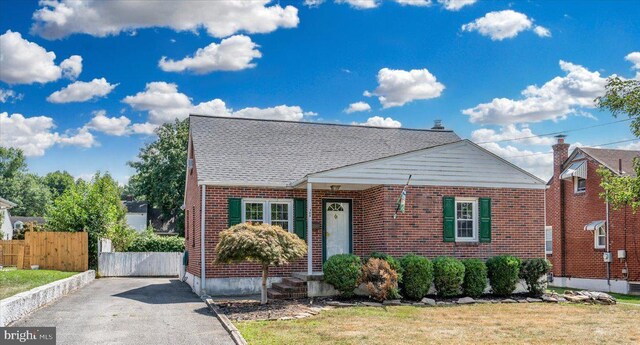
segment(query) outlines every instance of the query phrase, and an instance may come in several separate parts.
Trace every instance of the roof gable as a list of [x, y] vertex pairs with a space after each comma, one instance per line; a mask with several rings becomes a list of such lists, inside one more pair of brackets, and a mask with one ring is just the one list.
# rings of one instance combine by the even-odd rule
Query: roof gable
[[[636, 176], [633, 164], [634, 158], [640, 158], [640, 151], [630, 150], [608, 149], [586, 147], [582, 147], [577, 149], [584, 153], [615, 173], [619, 175], [620, 162], [621, 160], [622, 176]], [[576, 157], [580, 154], [578, 153]], [[573, 159], [578, 159], [574, 157]]]
[[190, 126], [194, 154], [198, 172], [198, 183], [204, 184], [286, 187], [312, 173], [407, 152], [419, 149], [457, 141], [461, 139], [451, 130], [419, 130], [283, 121], [242, 119], [238, 118], [201, 116], [191, 115]]
[[534, 188], [545, 189], [545, 183], [540, 179], [468, 140], [462, 140], [457, 142], [450, 143], [384, 158], [312, 174], [308, 178], [310, 182], [360, 183], [375, 184], [404, 184], [408, 176], [412, 175], [411, 185], [428, 185], [515, 188]]

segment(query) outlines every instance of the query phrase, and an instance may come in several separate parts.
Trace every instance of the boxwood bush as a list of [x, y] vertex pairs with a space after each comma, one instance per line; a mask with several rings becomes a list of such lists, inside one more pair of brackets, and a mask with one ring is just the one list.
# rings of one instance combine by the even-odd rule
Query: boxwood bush
[[520, 259], [509, 255], [491, 257], [486, 263], [490, 284], [494, 294], [500, 296], [507, 296], [513, 293], [514, 290], [519, 279], [520, 263]]
[[439, 257], [433, 260], [434, 276], [434, 282], [438, 295], [445, 297], [454, 296], [460, 294], [462, 285], [464, 279], [465, 267], [458, 259], [450, 257]]
[[424, 257], [413, 254], [408, 254], [401, 258], [400, 262], [403, 272], [403, 280], [401, 287], [404, 296], [409, 299], [418, 300], [426, 296], [433, 281], [433, 265], [431, 261]]
[[487, 285], [487, 268], [484, 262], [478, 259], [465, 259], [461, 261], [465, 267], [464, 280], [462, 286], [463, 294], [472, 297], [478, 297], [482, 295]]
[[397, 260], [392, 256], [388, 254], [381, 252], [372, 252], [368, 258], [367, 259], [367, 260], [372, 258], [379, 259], [386, 261], [389, 265], [391, 269], [392, 269], [397, 272], [398, 278], [398, 282], [401, 283], [403, 279], [403, 269], [399, 261]]
[[552, 267], [548, 260], [544, 258], [536, 258], [532, 259], [526, 259], [522, 261], [519, 274], [520, 278], [525, 280], [529, 291], [532, 295], [539, 296], [544, 292], [545, 284], [545, 280], [541, 281], [540, 278], [550, 272]]
[[330, 257], [323, 265], [324, 279], [326, 282], [334, 286], [340, 292], [342, 296], [348, 297], [353, 295], [353, 291], [357, 287], [361, 272], [362, 265], [360, 257], [352, 254], [338, 254]]

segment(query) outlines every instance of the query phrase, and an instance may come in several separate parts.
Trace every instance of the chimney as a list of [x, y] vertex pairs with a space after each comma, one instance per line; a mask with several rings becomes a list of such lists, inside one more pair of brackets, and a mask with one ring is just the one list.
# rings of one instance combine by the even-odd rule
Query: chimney
[[565, 139], [566, 135], [560, 134], [555, 136], [557, 140], [556, 144], [552, 146], [553, 150], [553, 177], [557, 179], [562, 172], [562, 165], [568, 157], [568, 150], [570, 145], [565, 143]]
[[436, 120], [434, 120], [434, 126], [430, 129], [435, 130], [444, 130], [445, 128], [446, 127], [442, 126], [442, 121], [438, 119]]

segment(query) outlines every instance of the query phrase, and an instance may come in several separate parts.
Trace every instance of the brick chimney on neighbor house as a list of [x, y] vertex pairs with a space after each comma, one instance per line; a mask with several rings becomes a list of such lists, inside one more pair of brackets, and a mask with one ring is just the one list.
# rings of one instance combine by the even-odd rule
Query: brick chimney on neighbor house
[[552, 146], [553, 150], [553, 176], [546, 191], [546, 225], [552, 226], [553, 232], [553, 254], [546, 257], [553, 263], [553, 274], [556, 276], [566, 276], [566, 259], [565, 261], [566, 246], [564, 216], [564, 184], [560, 177], [564, 163], [568, 157], [570, 144], [565, 143], [565, 135], [556, 135], [557, 143]]
[[557, 179], [562, 172], [562, 165], [566, 160], [568, 158], [569, 144], [565, 143], [565, 139], [566, 135], [556, 135], [555, 138], [557, 138], [557, 143], [552, 146], [553, 150], [553, 178]]

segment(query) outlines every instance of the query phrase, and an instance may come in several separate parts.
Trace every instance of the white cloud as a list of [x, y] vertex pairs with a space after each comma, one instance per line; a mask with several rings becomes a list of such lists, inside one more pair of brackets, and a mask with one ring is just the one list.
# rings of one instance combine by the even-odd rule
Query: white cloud
[[184, 59], [176, 61], [163, 57], [159, 62], [159, 66], [163, 71], [172, 72], [180, 72], [188, 70], [198, 74], [203, 74], [215, 71], [236, 71], [254, 67], [257, 65], [251, 61], [255, 58], [259, 58], [262, 56], [257, 45], [247, 36], [241, 35], [237, 35], [222, 40], [220, 44], [212, 43], [206, 47], [198, 49], [192, 57], [185, 57]]
[[513, 140], [513, 143], [529, 145], [543, 145], [550, 146], [554, 144], [556, 140], [551, 137], [539, 137], [534, 134], [531, 129], [525, 126], [520, 126], [520, 130], [516, 125], [511, 124], [506, 126], [501, 127], [499, 132], [492, 129], [483, 128], [473, 131], [472, 134], [471, 140], [477, 143], [481, 143]]
[[82, 57], [77, 55], [73, 55], [66, 59], [61, 62], [60, 67], [62, 70], [62, 76], [69, 79], [74, 80], [79, 76], [82, 71], [83, 66], [82, 63]]
[[[481, 35], [489, 37], [493, 40], [502, 40], [515, 37], [521, 32], [527, 30], [532, 30], [533, 26], [533, 20], [522, 13], [511, 10], [505, 10], [501, 11], [488, 12], [484, 17], [478, 18], [474, 21], [463, 25], [461, 29], [464, 31], [478, 31]], [[539, 36], [548, 38], [551, 34], [549, 30], [538, 25], [533, 31]]]
[[536, 26], [533, 30], [535, 34], [541, 37], [551, 37], [551, 33], [549, 29], [542, 26]]
[[390, 117], [384, 118], [380, 116], [376, 116], [368, 118], [366, 122], [362, 123], [353, 122], [352, 124], [357, 125], [367, 126], [382, 127], [387, 127], [398, 128], [402, 126], [401, 122], [395, 120]]
[[239, 32], [256, 33], [268, 33], [280, 28], [295, 28], [299, 22], [297, 7], [289, 6], [283, 7], [278, 4], [270, 5], [271, 0], [233, 1], [136, 1], [120, 0], [98, 1], [54, 0], [40, 1], [41, 8], [33, 14], [34, 21], [32, 32], [48, 39], [59, 39], [78, 32], [100, 37], [119, 34], [124, 31], [133, 32], [138, 29], [157, 27], [164, 27], [179, 31], [196, 31], [201, 28], [205, 28], [209, 35], [216, 37], [226, 37]]
[[388, 68], [384, 68], [379, 71], [377, 76], [378, 86], [374, 92], [365, 91], [364, 96], [370, 97], [376, 95], [384, 108], [388, 108], [403, 105], [414, 100], [429, 99], [439, 97], [445, 88], [443, 84], [437, 81], [436, 77], [430, 73], [427, 69], [416, 69], [408, 71], [400, 70], [393, 70]]
[[633, 142], [618, 146], [617, 149], [628, 150], [636, 150], [640, 151], [640, 141], [637, 141]]
[[306, 6], [311, 7], [317, 7], [321, 5], [326, 0], [306, 0], [302, 3]]
[[344, 110], [347, 113], [359, 112], [366, 111], [370, 111], [371, 107], [368, 103], [364, 102], [357, 102], [349, 105], [349, 107]]
[[0, 88], [0, 103], [5, 103], [13, 99], [13, 101], [20, 100], [23, 98], [23, 94], [19, 94], [14, 91], [10, 89], [4, 89]]
[[137, 134], [145, 134], [149, 135], [154, 133], [155, 129], [157, 129], [159, 125], [152, 124], [147, 122], [145, 123], [137, 123], [132, 125], [131, 128], [132, 131]]
[[78, 146], [88, 148], [97, 145], [93, 135], [84, 128], [78, 130], [76, 134], [63, 134], [53, 131], [55, 125], [52, 118], [44, 116], [38, 116], [26, 118], [21, 114], [15, 113], [11, 115], [3, 111], [0, 115], [0, 145], [22, 149], [26, 156], [40, 156], [44, 155], [45, 151], [55, 145], [67, 145]]
[[560, 60], [559, 64], [561, 69], [567, 74], [562, 77], [555, 77], [540, 87], [531, 85], [522, 91], [523, 99], [515, 100], [504, 98], [495, 98], [489, 103], [484, 103], [462, 111], [463, 114], [470, 116], [470, 121], [474, 123], [495, 124], [506, 124], [532, 122], [538, 122], [546, 120], [556, 120], [566, 118], [569, 114], [578, 113], [578, 108], [594, 108], [594, 98], [602, 94], [607, 80], [601, 77], [599, 72], [592, 72], [582, 66]]
[[446, 10], [453, 11], [457, 11], [461, 9], [461, 8], [465, 6], [474, 4], [478, 0], [438, 0], [438, 1]]
[[82, 57], [74, 55], [62, 62], [59, 66], [55, 64], [56, 54], [53, 52], [48, 52], [42, 47], [35, 43], [23, 39], [21, 33], [8, 30], [2, 35], [0, 35], [0, 62], [0, 80], [10, 84], [29, 84], [37, 82], [42, 84], [60, 79], [62, 76], [73, 79], [79, 75], [82, 70]]
[[401, 5], [412, 6], [424, 7], [429, 6], [432, 4], [432, 0], [395, 0], [395, 2]]
[[378, 7], [380, 5], [380, 1], [378, 0], [335, 0], [336, 3], [346, 3], [350, 5], [352, 7], [358, 9], [370, 9]]
[[109, 84], [105, 78], [96, 79], [89, 82], [85, 82], [77, 81], [51, 94], [46, 100], [52, 103], [59, 103], [82, 102], [101, 97], [104, 97], [110, 93], [118, 84]]
[[176, 84], [163, 82], [152, 82], [147, 84], [145, 90], [134, 95], [125, 97], [122, 102], [129, 104], [134, 109], [148, 112], [149, 116], [148, 122], [152, 124], [157, 125], [178, 119], [186, 118], [190, 113], [195, 114], [215, 116], [230, 116], [263, 119], [273, 119], [297, 121], [301, 120], [306, 116], [312, 116], [317, 114], [310, 112], [304, 112], [301, 107], [284, 105], [266, 108], [249, 107], [235, 111], [227, 107], [224, 101], [216, 99], [194, 105], [188, 96], [179, 92]]
[[101, 110], [94, 113], [92, 120], [85, 125], [86, 128], [102, 132], [111, 135], [117, 136], [121, 136], [125, 135], [129, 133], [129, 129], [128, 127], [131, 122], [131, 120], [124, 116], [116, 117], [106, 117], [106, 111]]
[[626, 60], [632, 63], [633, 63], [632, 69], [636, 70], [636, 74], [635, 79], [636, 79], [640, 80], [640, 52], [632, 52], [625, 57]]

